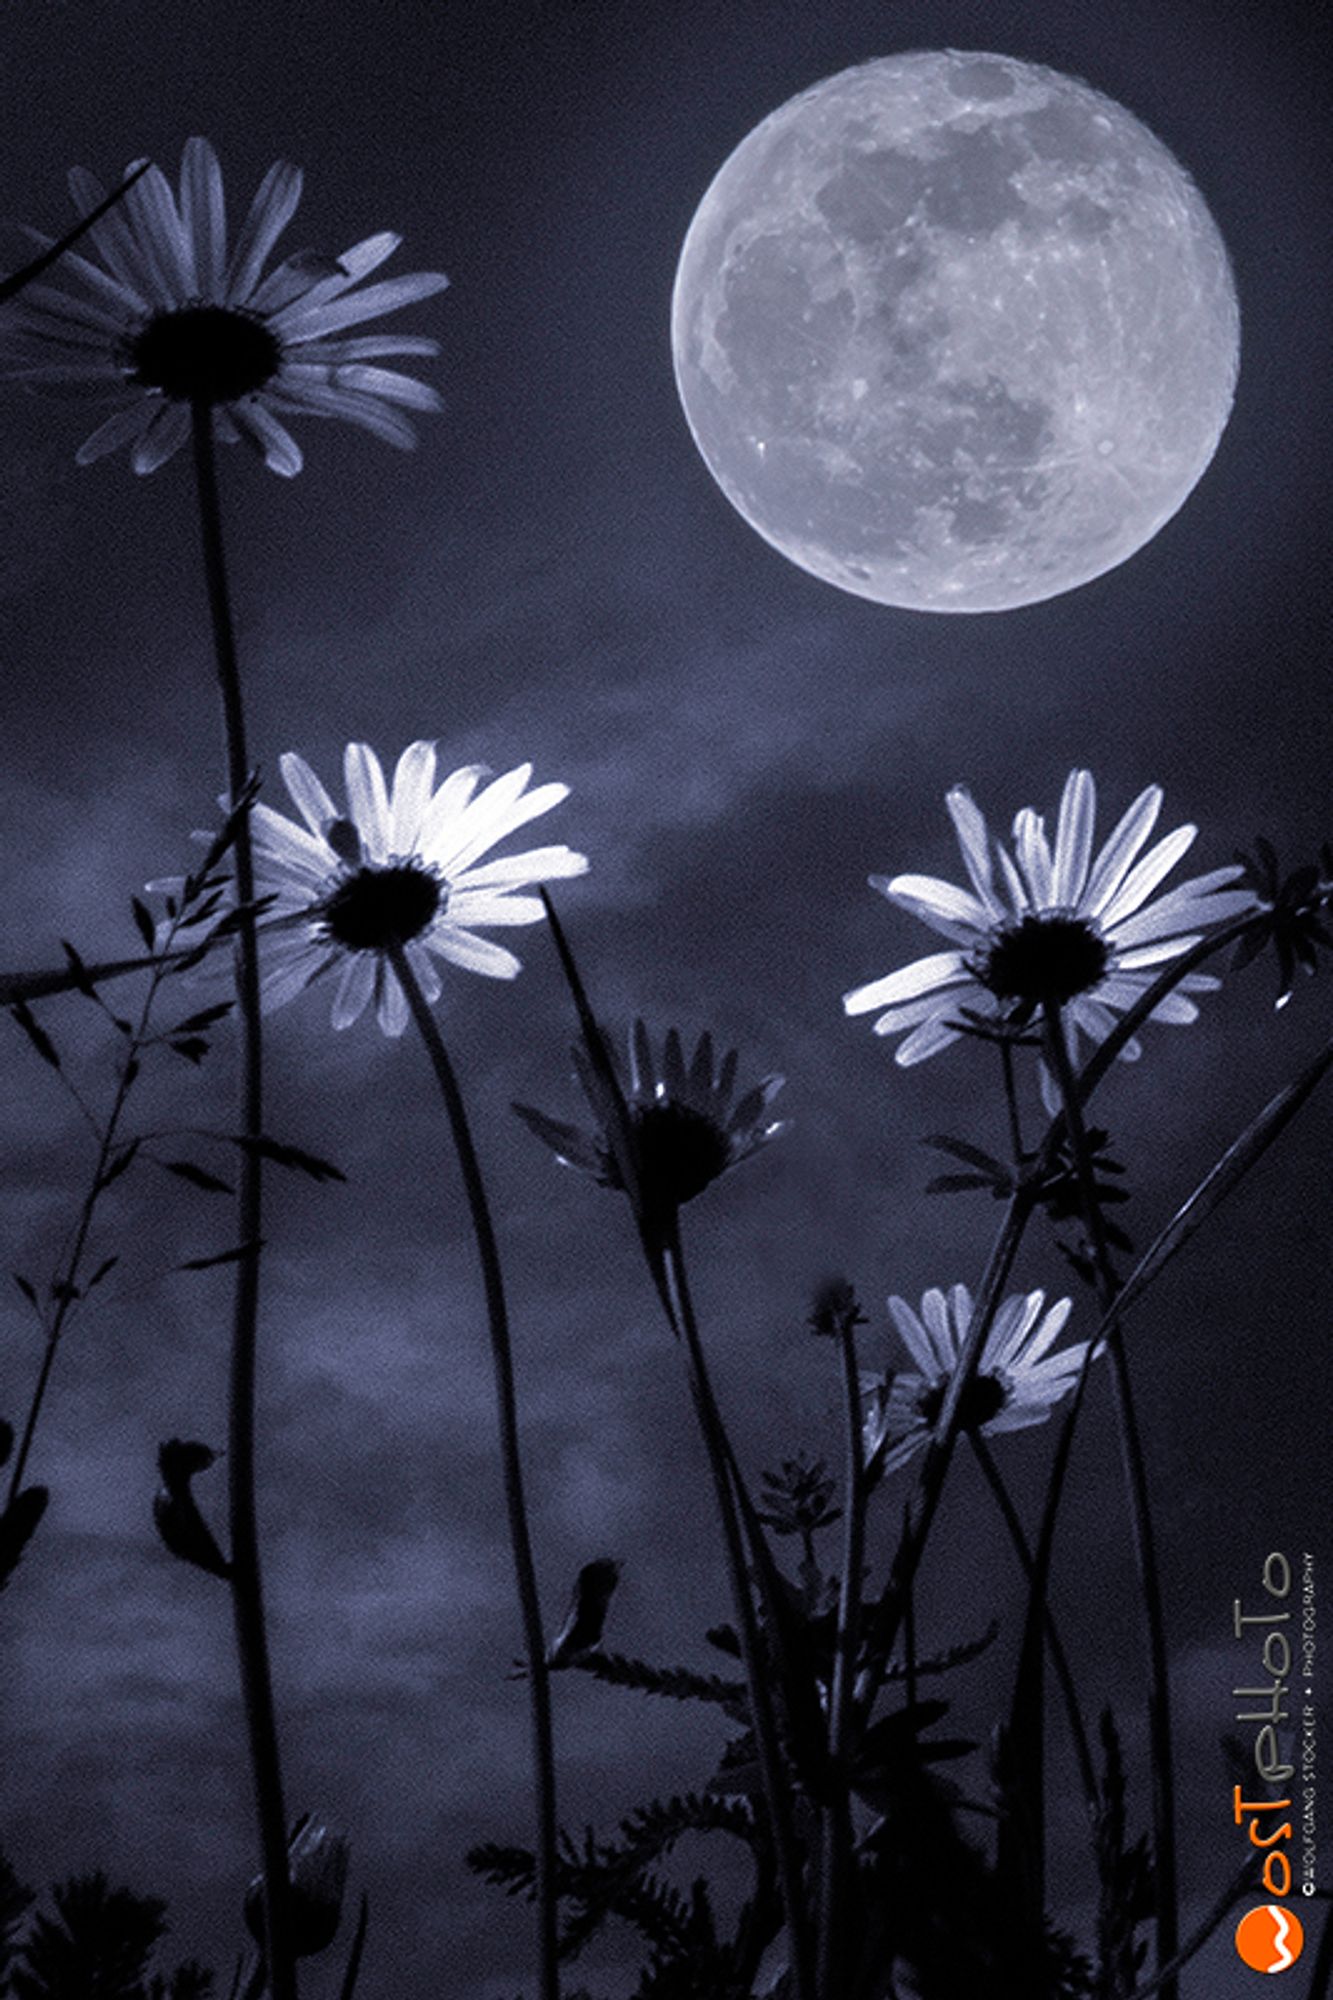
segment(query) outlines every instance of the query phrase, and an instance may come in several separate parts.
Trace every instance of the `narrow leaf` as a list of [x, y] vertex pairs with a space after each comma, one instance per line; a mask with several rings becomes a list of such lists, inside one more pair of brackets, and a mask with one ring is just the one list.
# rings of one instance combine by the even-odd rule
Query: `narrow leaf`
[[201, 1271], [221, 1265], [239, 1261], [252, 1252], [262, 1248], [262, 1241], [257, 1244], [248, 1243], [235, 1246], [224, 1251], [200, 1258], [187, 1260], [174, 1268], [178, 1271]]
[[176, 1023], [171, 1031], [172, 1035], [184, 1035], [200, 1031], [211, 1027], [224, 1018], [233, 1010], [234, 1002], [229, 999], [205, 1008]]
[[17, 1272], [11, 1273], [15, 1283], [25, 1297], [35, 1309], [40, 1310], [38, 1303], [38, 1296], [35, 1288], [29, 1279]]
[[11, 1008], [12, 1017], [28, 1038], [39, 1057], [58, 1072], [61, 1067], [60, 1058], [52, 1042], [37, 1022], [25, 1002], [19, 999]]
[[203, 1191], [231, 1194], [234, 1190], [231, 1184], [192, 1162], [184, 1160], [158, 1162], [164, 1169]]
[[138, 896], [131, 896], [131, 908], [134, 922], [147, 950], [153, 953], [156, 943], [156, 926], [151, 913]]
[[368, 1896], [363, 1892], [360, 1901], [358, 1919], [349, 1952], [340, 1993], [340, 2000], [353, 2000], [358, 1978], [368, 1925]]
[[345, 1182], [346, 1176], [335, 1164], [295, 1146], [277, 1141], [267, 1136], [254, 1137], [238, 1134], [229, 1136], [239, 1148], [251, 1151], [279, 1166], [303, 1173], [319, 1183], [331, 1180]]
[[111, 1160], [97, 1183], [95, 1192], [100, 1193], [127, 1171], [138, 1153], [140, 1142], [137, 1138], [127, 1143]]

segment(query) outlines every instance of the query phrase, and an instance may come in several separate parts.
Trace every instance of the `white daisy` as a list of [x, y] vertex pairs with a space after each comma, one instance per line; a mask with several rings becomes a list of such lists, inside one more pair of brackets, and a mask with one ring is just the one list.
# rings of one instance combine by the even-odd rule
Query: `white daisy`
[[[1043, 817], [1027, 807], [1013, 823], [1014, 856], [996, 839], [966, 788], [951, 789], [946, 799], [971, 885], [969, 890], [926, 875], [870, 876], [870, 885], [949, 940], [953, 949], [928, 956], [845, 994], [843, 1008], [852, 1015], [881, 1010], [873, 1028], [880, 1035], [903, 1034], [895, 1061], [908, 1067], [944, 1049], [967, 1030], [962, 1011], [985, 1018], [1025, 1021], [1047, 1003], [1061, 1006], [1072, 1048], [1080, 1031], [1099, 1043], [1171, 960], [1191, 949], [1210, 928], [1258, 906], [1250, 890], [1228, 888], [1244, 871], [1231, 865], [1188, 880], [1150, 902], [1153, 891], [1193, 844], [1198, 828], [1186, 824], [1161, 839], [1139, 858], [1160, 812], [1163, 792], [1155, 785], [1140, 793], [1093, 859], [1096, 790], [1090, 772], [1074, 769], [1064, 786], [1052, 852]], [[1191, 972], [1153, 1011], [1152, 1020], [1191, 1023], [1199, 1012], [1191, 994], [1216, 989], [1212, 975]], [[1122, 1054], [1131, 1061], [1142, 1052], [1132, 1039]]]
[[532, 767], [526, 763], [478, 788], [485, 773], [480, 765], [458, 769], [437, 786], [434, 743], [418, 740], [401, 753], [390, 790], [374, 750], [354, 742], [345, 751], [346, 811], [337, 806], [309, 765], [293, 752], [281, 757], [281, 773], [304, 826], [260, 803], [251, 808], [257, 898], [272, 899], [261, 920], [261, 983], [265, 1012], [282, 1005], [323, 975], [338, 973], [331, 1018], [335, 1030], [351, 1026], [374, 997], [382, 1031], [397, 1037], [408, 1023], [408, 1001], [386, 958], [390, 946], [401, 946], [428, 1004], [442, 991], [436, 958], [489, 977], [512, 978], [521, 968], [516, 955], [479, 932], [541, 920], [541, 899], [521, 892], [540, 883], [583, 874], [587, 858], [565, 846], [549, 846], [482, 862], [483, 854], [567, 797], [568, 786], [552, 782], [528, 791]]
[[[866, 1399], [863, 1429], [864, 1457], [891, 1472], [928, 1443], [971, 1329], [974, 1302], [967, 1287], [958, 1283], [946, 1294], [936, 1287], [924, 1293], [919, 1314], [900, 1296], [889, 1297], [888, 1306], [899, 1334], [918, 1370], [861, 1377]], [[1051, 1356], [1049, 1352], [1068, 1319], [1072, 1300], [1063, 1298], [1043, 1313], [1043, 1290], [1009, 1296], [997, 1310], [976, 1372], [960, 1403], [962, 1428], [991, 1435], [1041, 1424], [1072, 1387], [1083, 1364], [1088, 1343], [1079, 1343]]]
[[[438, 353], [436, 341], [418, 336], [344, 336], [347, 328], [435, 294], [449, 282], [440, 272], [409, 273], [355, 290], [398, 246], [401, 239], [388, 231], [363, 240], [336, 259], [309, 252], [292, 255], [265, 274], [265, 262], [301, 199], [302, 171], [281, 160], [269, 170], [229, 253], [221, 168], [208, 141], [192, 137], [184, 147], [178, 199], [160, 169], [151, 165], [119, 203], [89, 227], [88, 238], [100, 261], [68, 251], [46, 281], [29, 285], [5, 316], [3, 373], [37, 388], [113, 397], [123, 405], [86, 440], [76, 456], [83, 465], [128, 444], [136, 473], [155, 471], [189, 438], [193, 404], [211, 407], [216, 435], [227, 443], [245, 437], [276, 473], [291, 477], [301, 469], [303, 454], [280, 418], [293, 414], [342, 418], [404, 448], [416, 437], [403, 411], [441, 408], [435, 389], [381, 364], [387, 357]], [[73, 200], [84, 217], [106, 198], [93, 175], [78, 167], [69, 174]], [[30, 229], [29, 238], [45, 248], [52, 239]]]

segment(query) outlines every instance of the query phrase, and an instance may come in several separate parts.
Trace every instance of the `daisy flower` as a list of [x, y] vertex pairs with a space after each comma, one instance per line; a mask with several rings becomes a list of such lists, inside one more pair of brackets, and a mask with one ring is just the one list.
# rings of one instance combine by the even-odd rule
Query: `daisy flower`
[[588, 860], [565, 846], [548, 846], [482, 862], [495, 845], [566, 798], [569, 787], [555, 782], [527, 790], [533, 767], [526, 763], [482, 786], [482, 766], [463, 767], [437, 785], [435, 744], [417, 740], [399, 758], [390, 791], [376, 753], [366, 744], [350, 743], [345, 753], [346, 810], [336, 804], [308, 763], [292, 752], [280, 759], [282, 775], [303, 825], [260, 803], [251, 808], [257, 899], [266, 904], [261, 923], [263, 1007], [271, 1012], [323, 976], [337, 972], [331, 1024], [341, 1030], [358, 1020], [373, 997], [382, 1031], [400, 1036], [408, 1020], [408, 1002], [387, 958], [390, 947], [401, 947], [428, 1003], [442, 991], [437, 958], [489, 977], [511, 978], [521, 969], [518, 957], [480, 931], [538, 921], [544, 915], [539, 898], [521, 891], [544, 882], [583, 874]]
[[[770, 1074], [732, 1103], [739, 1055], [733, 1049], [717, 1064], [711, 1034], [703, 1032], [688, 1063], [677, 1029], [667, 1030], [659, 1056], [654, 1053], [646, 1025], [638, 1019], [630, 1033], [628, 1066], [611, 1050], [629, 1119], [634, 1169], [644, 1205], [655, 1213], [672, 1212], [788, 1128], [787, 1121], [769, 1119], [767, 1109], [785, 1082], [780, 1075]], [[581, 1130], [528, 1106], [514, 1105], [516, 1112], [565, 1164], [591, 1174], [604, 1186], [623, 1189], [625, 1184], [606, 1122], [606, 1093], [583, 1048], [575, 1047], [572, 1057], [595, 1120], [594, 1130]]]
[[[1152, 894], [1193, 843], [1198, 828], [1183, 825], [1142, 852], [1160, 813], [1163, 791], [1152, 785], [1135, 799], [1093, 859], [1096, 788], [1088, 770], [1072, 770], [1065, 784], [1052, 848], [1042, 816], [1025, 807], [1013, 821], [1013, 856], [991, 832], [967, 789], [951, 789], [946, 800], [971, 886], [967, 889], [926, 875], [870, 876], [870, 885], [950, 941], [951, 946], [847, 993], [842, 1004], [850, 1016], [879, 1011], [873, 1029], [880, 1035], [902, 1034], [895, 1061], [907, 1067], [938, 1053], [966, 1031], [964, 1015], [1022, 1023], [1047, 1004], [1062, 1007], [1073, 1052], [1080, 1030], [1097, 1043], [1110, 1032], [1115, 1015], [1131, 1008], [1167, 963], [1191, 949], [1210, 928], [1258, 906], [1250, 890], [1228, 888], [1244, 871], [1230, 865], [1190, 879], [1154, 899]], [[1216, 989], [1217, 978], [1192, 972], [1152, 1011], [1152, 1020], [1184, 1024], [1198, 1018], [1192, 994]], [[1122, 1053], [1130, 1061], [1142, 1052], [1133, 1039]]]
[[[958, 1283], [946, 1294], [936, 1287], [924, 1293], [919, 1314], [899, 1295], [888, 1298], [889, 1312], [917, 1370], [861, 1377], [866, 1400], [862, 1442], [867, 1462], [880, 1461], [882, 1471], [893, 1471], [928, 1443], [969, 1335], [974, 1303], [967, 1287]], [[961, 1398], [962, 1429], [991, 1435], [1041, 1424], [1074, 1384], [1088, 1350], [1086, 1342], [1049, 1354], [1069, 1315], [1072, 1300], [1063, 1298], [1043, 1313], [1044, 1291], [1009, 1296], [999, 1307], [988, 1334], [977, 1371]]]
[[[82, 465], [129, 445], [135, 471], [144, 475], [160, 467], [189, 437], [193, 405], [211, 408], [216, 435], [225, 442], [250, 441], [274, 472], [291, 477], [301, 469], [303, 454], [281, 419], [290, 414], [345, 418], [402, 448], [416, 440], [404, 411], [441, 408], [434, 389], [381, 363], [392, 356], [435, 354], [437, 342], [413, 335], [346, 335], [347, 329], [439, 292], [449, 281], [439, 272], [408, 273], [357, 290], [400, 244], [392, 232], [373, 235], [336, 257], [297, 252], [266, 272], [265, 263], [301, 199], [302, 171], [281, 160], [268, 170], [230, 251], [220, 164], [208, 141], [192, 137], [184, 147], [178, 197], [159, 168], [150, 165], [120, 203], [90, 225], [87, 235], [96, 257], [66, 252], [48, 281], [29, 285], [5, 317], [3, 373], [34, 387], [110, 397], [122, 404], [85, 442], [76, 456]], [[106, 199], [104, 189], [86, 169], [74, 168], [69, 182], [77, 212], [86, 217]], [[52, 239], [28, 230], [30, 240], [45, 248]]]

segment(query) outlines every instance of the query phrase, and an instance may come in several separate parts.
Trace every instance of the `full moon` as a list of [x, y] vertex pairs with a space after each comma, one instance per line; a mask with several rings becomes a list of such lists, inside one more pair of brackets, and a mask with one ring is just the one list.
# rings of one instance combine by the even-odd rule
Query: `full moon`
[[1001, 55], [940, 50], [877, 59], [823, 81], [769, 115], [728, 158], [704, 196], [683, 245], [673, 296], [672, 339], [678, 388], [695, 442], [722, 491], [759, 534], [801, 567], [849, 592], [895, 606], [939, 612], [993, 612], [1047, 599], [1107, 572], [1138, 550], [1176, 513], [1212, 458], [1231, 407], [1238, 365], [1239, 314], [1226, 250], [1200, 193], [1173, 155], [1129, 111], [1079, 80]]

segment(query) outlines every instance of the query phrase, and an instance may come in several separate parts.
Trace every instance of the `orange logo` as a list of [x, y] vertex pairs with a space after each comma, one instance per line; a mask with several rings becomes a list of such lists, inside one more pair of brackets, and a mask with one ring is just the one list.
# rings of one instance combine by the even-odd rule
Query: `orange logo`
[[1298, 1958], [1304, 1946], [1303, 1928], [1297, 1917], [1274, 1902], [1250, 1910], [1240, 1921], [1235, 1934], [1236, 1950], [1246, 1965], [1261, 1973], [1277, 1973], [1287, 1970]]

